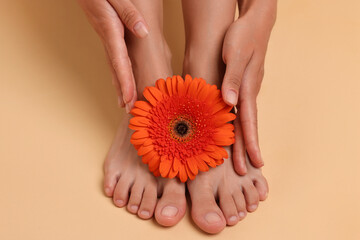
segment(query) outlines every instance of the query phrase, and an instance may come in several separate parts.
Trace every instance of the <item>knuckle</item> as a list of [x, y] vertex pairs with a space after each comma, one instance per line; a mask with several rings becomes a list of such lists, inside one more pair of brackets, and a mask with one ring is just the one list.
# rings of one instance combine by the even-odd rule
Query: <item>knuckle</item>
[[133, 22], [135, 21], [136, 17], [136, 13], [135, 9], [131, 8], [132, 7], [128, 7], [124, 9], [121, 13], [120, 17], [123, 22], [127, 25], [129, 25]]
[[229, 74], [226, 80], [228, 84], [229, 85], [236, 88], [237, 89], [239, 89], [241, 85], [241, 76], [239, 74], [231, 73], [233, 74]]

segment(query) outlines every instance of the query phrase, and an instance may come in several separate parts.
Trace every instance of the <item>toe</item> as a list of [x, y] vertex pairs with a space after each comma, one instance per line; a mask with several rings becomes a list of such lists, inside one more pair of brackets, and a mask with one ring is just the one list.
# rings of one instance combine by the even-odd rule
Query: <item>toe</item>
[[178, 223], [183, 217], [185, 213], [186, 209], [185, 186], [184, 184], [172, 179], [165, 182], [163, 193], [156, 207], [155, 212], [155, 216], [156, 220], [160, 225], [167, 226], [172, 226]]
[[121, 176], [115, 188], [113, 196], [113, 200], [115, 205], [119, 207], [124, 207], [127, 203], [129, 196], [129, 192], [131, 185], [131, 179], [124, 176]]
[[226, 225], [226, 221], [224, 216], [222, 212], [216, 203], [214, 195], [210, 187], [206, 187], [202, 185], [192, 186], [191, 187], [189, 183], [189, 192], [191, 197], [192, 205], [192, 209], [191, 211], [192, 217], [197, 226], [205, 232], [213, 234], [218, 233], [224, 229]]
[[152, 184], [148, 184], [145, 188], [144, 191], [140, 206], [138, 212], [138, 216], [143, 219], [148, 219], [152, 217], [153, 215], [157, 200], [157, 192], [156, 185]]
[[135, 214], [137, 213], [140, 205], [144, 189], [144, 187], [143, 185], [136, 182], [135, 183], [131, 189], [131, 192], [129, 200], [127, 207], [127, 210], [132, 213]]
[[233, 197], [237, 210], [239, 218], [239, 220], [241, 220], [245, 218], [247, 213], [246, 206], [245, 198], [240, 188], [239, 189], [233, 193]]
[[259, 202], [259, 195], [256, 188], [255, 187], [252, 182], [248, 184], [244, 184], [243, 189], [244, 194], [246, 202], [246, 207], [248, 211], [249, 212], [253, 212], [257, 209]]
[[257, 178], [254, 180], [254, 184], [258, 192], [260, 201], [264, 201], [267, 198], [269, 190], [267, 181], [261, 174], [261, 176]]
[[228, 226], [229, 225], [235, 225], [239, 220], [237, 209], [234, 201], [232, 196], [228, 190], [220, 188], [219, 191], [219, 199], [220, 207], [225, 217]]
[[112, 171], [107, 171], [105, 172], [104, 181], [104, 191], [106, 195], [106, 196], [111, 197], [113, 196], [114, 190], [120, 175], [118, 172]]

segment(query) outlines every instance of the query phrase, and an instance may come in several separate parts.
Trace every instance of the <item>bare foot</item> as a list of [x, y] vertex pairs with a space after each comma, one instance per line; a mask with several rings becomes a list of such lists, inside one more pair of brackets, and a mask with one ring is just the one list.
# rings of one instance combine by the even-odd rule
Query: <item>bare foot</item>
[[195, 180], [187, 182], [188, 189], [191, 197], [192, 205], [191, 215], [194, 221], [203, 231], [210, 233], [218, 233], [227, 225], [234, 225], [239, 221], [245, 218], [247, 211], [252, 212], [257, 209], [260, 199], [259, 192], [265, 193], [265, 199], [268, 191], [267, 181], [261, 173], [261, 169], [255, 168], [247, 161], [248, 173], [244, 176], [238, 175], [234, 170], [231, 158], [231, 151], [227, 148], [230, 158], [225, 160], [223, 164], [207, 172], [202, 172], [197, 176]]
[[[165, 226], [171, 226], [179, 222], [186, 212], [185, 184], [181, 183], [176, 179], [167, 179], [157, 178], [148, 170], [147, 165], [143, 164], [135, 149], [130, 142], [130, 138], [133, 131], [128, 128], [130, 116], [125, 115], [120, 125], [104, 165], [105, 174], [104, 187], [106, 195], [113, 198], [114, 204], [119, 207], [127, 206], [127, 210], [143, 219], [150, 219], [154, 214], [158, 223]], [[167, 45], [162, 35], [162, 20], [162, 1], [156, 0], [134, 0], [133, 2], [144, 16], [150, 26], [151, 31], [145, 39], [137, 39], [131, 35], [126, 39], [130, 58], [131, 58], [139, 98], [141, 99], [142, 92], [146, 86], [154, 85], [155, 81], [159, 78], [165, 78], [172, 75], [171, 64], [170, 65], [171, 56]]]
[[[206, 172], [202, 172], [192, 181], [188, 181], [187, 184], [192, 203], [191, 215], [194, 221], [203, 231], [210, 233], [218, 233], [227, 225], [234, 225], [239, 221], [245, 218], [247, 212], [254, 212], [258, 206], [260, 200], [265, 200], [268, 192], [267, 182], [262, 174], [260, 169], [254, 168], [247, 160], [248, 173], [244, 176], [238, 175], [234, 170], [230, 148], [227, 148], [230, 157], [224, 161], [224, 164], [217, 167]], [[205, 79], [208, 83], [220, 86], [224, 73], [225, 67], [222, 60], [222, 43], [226, 30], [233, 21], [236, 1], [221, 2], [221, 8], [219, 1], [213, 0], [200, 0], [195, 2], [190, 0], [182, 0], [185, 22], [187, 46], [186, 47], [184, 63], [184, 74], [189, 74], [194, 77], [200, 77]], [[214, 15], [218, 16], [214, 22], [212, 18]]]

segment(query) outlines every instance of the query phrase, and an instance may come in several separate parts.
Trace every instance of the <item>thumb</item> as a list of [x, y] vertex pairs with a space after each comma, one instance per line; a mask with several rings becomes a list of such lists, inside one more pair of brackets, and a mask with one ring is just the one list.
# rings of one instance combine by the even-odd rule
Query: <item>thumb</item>
[[222, 85], [222, 95], [224, 100], [227, 105], [233, 106], [237, 105], [238, 99], [239, 90], [241, 85], [241, 81], [245, 70], [246, 65], [244, 62], [236, 61], [232, 60], [234, 61], [229, 61], [226, 65], [226, 69]]
[[131, 1], [127, 0], [108, 0], [113, 7], [116, 11], [122, 22], [127, 28], [139, 38], [143, 38], [147, 36], [149, 32], [148, 27], [143, 17]]

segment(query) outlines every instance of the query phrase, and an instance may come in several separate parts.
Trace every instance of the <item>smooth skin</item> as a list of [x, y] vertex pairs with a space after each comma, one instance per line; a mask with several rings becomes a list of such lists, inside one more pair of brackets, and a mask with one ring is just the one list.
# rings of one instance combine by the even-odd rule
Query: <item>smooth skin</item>
[[[247, 212], [252, 212], [256, 210], [259, 204], [259, 200], [265, 200], [268, 193], [268, 185], [266, 180], [259, 169], [251, 165], [248, 159], [245, 162], [248, 171], [245, 176], [241, 176], [236, 173], [233, 167], [231, 149], [226, 147], [230, 157], [221, 165], [206, 172], [202, 172], [192, 181], [188, 181], [187, 184], [192, 203], [191, 215], [196, 225], [205, 232], [213, 234], [217, 233], [224, 229], [226, 225], [235, 225], [246, 216]], [[183, 0], [182, 3], [186, 34], [186, 47], [183, 74], [189, 74], [194, 77], [203, 77], [208, 83], [220, 86], [224, 75], [225, 66], [222, 60], [222, 50], [223, 40], [228, 28], [233, 22], [236, 4], [236, 1], [201, 0]], [[244, 142], [240, 140], [238, 144], [243, 146]], [[234, 124], [239, 124], [237, 119]]]
[[125, 38], [125, 27], [130, 30], [133, 35], [139, 38], [146, 38], [149, 33], [149, 28], [144, 18], [140, 13], [132, 1], [128, 0], [77, 0], [87, 16], [89, 21], [100, 37], [103, 43], [112, 74], [113, 79], [112, 81], [117, 93], [119, 106], [125, 107], [128, 114], [132, 108], [134, 103], [137, 99], [136, 89], [134, 76], [132, 70], [127, 48], [124, 38]]
[[[172, 226], [179, 222], [184, 216], [186, 209], [185, 184], [175, 179], [171, 179], [157, 178], [147, 169], [147, 165], [143, 164], [135, 149], [130, 142], [131, 134], [134, 132], [128, 128], [130, 115], [125, 114], [117, 132], [104, 164], [105, 179], [104, 180], [104, 190], [106, 195], [113, 198], [114, 204], [119, 207], [126, 207], [129, 212], [137, 215], [143, 219], [151, 219], [154, 215], [156, 220], [160, 225], [167, 226]], [[126, 44], [132, 64], [132, 68], [136, 81], [137, 90], [139, 97], [146, 86], [153, 85], [157, 79], [173, 75], [170, 65], [171, 57], [169, 49], [162, 34], [162, 0], [134, 0], [132, 2], [143, 15], [152, 30], [146, 38], [141, 39], [127, 33]]]
[[222, 87], [222, 93], [225, 102], [230, 105], [237, 106], [240, 121], [235, 126], [235, 131], [236, 141], [233, 148], [233, 155], [234, 167], [238, 174], [243, 175], [248, 171], [245, 163], [247, 153], [254, 167], [262, 167], [264, 163], [260, 152], [257, 123], [257, 106], [256, 99], [259, 92], [264, 74], [264, 64], [267, 47], [271, 31], [276, 19], [276, 0], [239, 0], [239, 18], [231, 24], [226, 33], [224, 40], [222, 54], [222, 59], [226, 65], [226, 69]]

